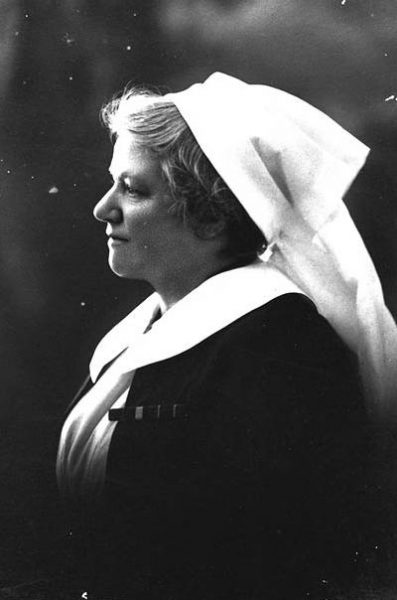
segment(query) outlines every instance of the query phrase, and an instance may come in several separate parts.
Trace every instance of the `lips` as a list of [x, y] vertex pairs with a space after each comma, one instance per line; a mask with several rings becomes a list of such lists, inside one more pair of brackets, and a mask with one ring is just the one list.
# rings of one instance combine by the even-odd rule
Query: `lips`
[[119, 236], [112, 235], [108, 236], [108, 241], [107, 243], [109, 248], [114, 248], [118, 246], [120, 246], [124, 244], [128, 241], [127, 239], [120, 236]]
[[111, 241], [128, 241], [127, 238], [114, 234], [108, 234], [108, 240]]

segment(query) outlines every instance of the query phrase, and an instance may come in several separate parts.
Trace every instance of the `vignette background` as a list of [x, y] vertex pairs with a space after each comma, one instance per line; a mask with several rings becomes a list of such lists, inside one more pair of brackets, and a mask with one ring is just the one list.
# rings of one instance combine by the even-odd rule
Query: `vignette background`
[[0, 588], [49, 577], [62, 553], [61, 522], [54, 475], [56, 445], [64, 409], [85, 375], [90, 355], [98, 339], [150, 291], [143, 283], [120, 281], [108, 270], [104, 227], [92, 218], [92, 208], [110, 185], [107, 169], [112, 149], [106, 132], [101, 128], [98, 115], [101, 105], [128, 82], [156, 84], [169, 91], [181, 89], [218, 69], [251, 82], [270, 84], [296, 94], [329, 114], [373, 149], [367, 164], [347, 196], [347, 203], [377, 267], [391, 312], [397, 317], [397, 3], [393, 0], [0, 0], [0, 368], [1, 382], [0, 423]]

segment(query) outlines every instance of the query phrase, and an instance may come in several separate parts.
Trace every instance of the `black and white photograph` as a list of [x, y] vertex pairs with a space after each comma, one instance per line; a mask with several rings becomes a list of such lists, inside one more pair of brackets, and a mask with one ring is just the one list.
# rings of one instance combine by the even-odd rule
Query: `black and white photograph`
[[0, 492], [0, 600], [397, 600], [397, 5], [396, 0], [0, 0]]

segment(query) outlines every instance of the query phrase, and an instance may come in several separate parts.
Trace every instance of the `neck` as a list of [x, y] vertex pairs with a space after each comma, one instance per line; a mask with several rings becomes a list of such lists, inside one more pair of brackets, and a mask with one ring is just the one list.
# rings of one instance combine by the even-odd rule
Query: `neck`
[[234, 263], [229, 259], [220, 260], [215, 264], [208, 265], [204, 264], [196, 265], [194, 269], [185, 270], [182, 265], [170, 276], [160, 278], [155, 282], [151, 282], [154, 288], [161, 298], [161, 309], [163, 313], [171, 308], [175, 304], [194, 289], [200, 285], [206, 280], [218, 273], [234, 267]]

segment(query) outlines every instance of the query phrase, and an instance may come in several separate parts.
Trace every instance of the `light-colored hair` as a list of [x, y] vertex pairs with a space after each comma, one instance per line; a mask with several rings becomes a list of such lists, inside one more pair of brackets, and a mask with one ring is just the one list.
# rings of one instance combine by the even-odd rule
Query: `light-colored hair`
[[183, 117], [175, 105], [157, 93], [145, 88], [135, 87], [127, 90], [104, 106], [101, 113], [103, 121], [113, 135], [117, 136], [124, 131], [128, 131], [134, 135], [134, 141], [142, 147], [150, 149], [159, 159], [164, 178], [170, 190], [173, 200], [171, 210], [200, 237], [205, 237], [206, 226], [216, 223], [222, 225], [221, 230], [226, 234], [227, 242], [225, 251], [236, 258], [248, 261], [252, 260], [264, 249], [265, 241], [263, 234], [250, 218], [245, 210], [204, 154]]

